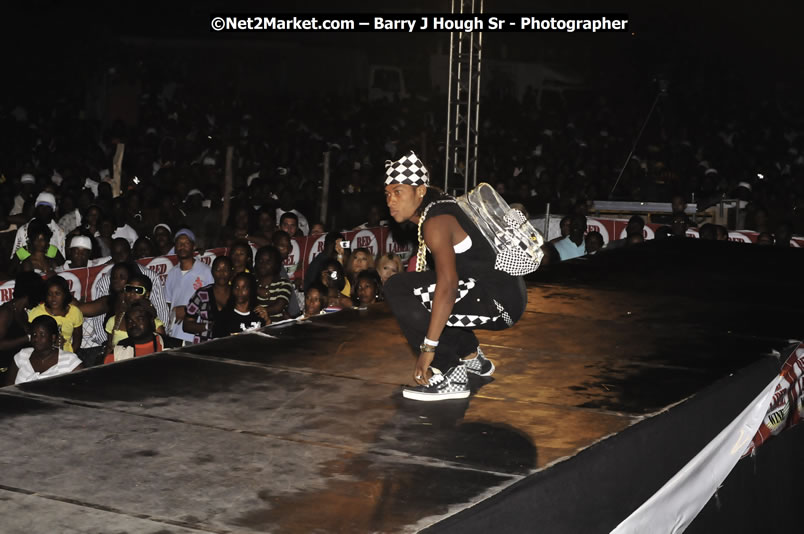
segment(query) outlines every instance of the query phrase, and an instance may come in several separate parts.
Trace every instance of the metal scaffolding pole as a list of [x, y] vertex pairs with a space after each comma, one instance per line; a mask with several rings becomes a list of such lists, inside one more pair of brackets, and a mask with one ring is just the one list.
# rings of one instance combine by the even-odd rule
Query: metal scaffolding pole
[[[477, 167], [479, 134], [480, 82], [482, 51], [482, 32], [452, 32], [450, 36], [450, 48], [448, 90], [447, 131], [445, 153], [445, 172], [444, 191], [455, 195], [462, 194], [477, 185]], [[483, 0], [452, 0], [451, 11], [455, 15], [483, 14]]]

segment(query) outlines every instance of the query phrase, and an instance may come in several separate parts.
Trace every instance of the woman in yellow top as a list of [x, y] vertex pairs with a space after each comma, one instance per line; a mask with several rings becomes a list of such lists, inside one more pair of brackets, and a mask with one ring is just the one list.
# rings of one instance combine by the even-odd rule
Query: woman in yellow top
[[73, 298], [67, 281], [60, 276], [53, 276], [46, 281], [46, 294], [45, 301], [31, 310], [28, 315], [29, 322], [39, 316], [48, 315], [54, 318], [58, 324], [60, 336], [60, 348], [66, 351], [75, 353], [81, 347], [83, 315], [77, 306], [72, 303]]
[[[110, 334], [109, 341], [109, 347], [113, 348], [122, 340], [128, 338], [126, 319], [126, 311], [134, 302], [143, 301], [149, 302], [152, 286], [151, 280], [143, 274], [138, 272], [130, 276], [124, 288], [124, 292], [122, 306], [118, 309], [117, 313], [109, 318], [106, 323], [105, 328], [106, 332]], [[154, 319], [156, 333], [166, 337], [164, 324], [158, 317]]]

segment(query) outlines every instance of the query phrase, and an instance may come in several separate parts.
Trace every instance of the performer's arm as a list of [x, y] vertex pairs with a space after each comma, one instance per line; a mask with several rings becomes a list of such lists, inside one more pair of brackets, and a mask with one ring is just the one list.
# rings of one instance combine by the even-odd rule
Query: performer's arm
[[[453, 308], [457, 294], [458, 278], [452, 241], [453, 228], [458, 222], [452, 217], [447, 215], [434, 217], [426, 222], [423, 229], [423, 237], [435, 260], [436, 281], [430, 321], [426, 335], [428, 339], [435, 341], [439, 339]], [[427, 385], [429, 380], [428, 371], [436, 352], [421, 352], [414, 368], [414, 380], [421, 385]]]
[[430, 323], [427, 332], [427, 338], [437, 342], [452, 311], [458, 292], [458, 278], [455, 255], [453, 247], [453, 229], [457, 222], [452, 216], [448, 215], [434, 217], [426, 222], [423, 231], [423, 237], [435, 260], [436, 283], [435, 292], [433, 299]]

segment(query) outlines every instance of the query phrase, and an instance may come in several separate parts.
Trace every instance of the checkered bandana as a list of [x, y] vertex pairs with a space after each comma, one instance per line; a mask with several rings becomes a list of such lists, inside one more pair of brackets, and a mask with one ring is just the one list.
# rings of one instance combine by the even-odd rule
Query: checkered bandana
[[385, 165], [386, 169], [386, 175], [385, 186], [389, 185], [393, 183], [399, 183], [414, 186], [425, 185], [429, 184], [429, 174], [427, 169], [424, 165], [418, 158], [412, 150], [409, 153], [398, 160], [394, 161], [386, 161]]

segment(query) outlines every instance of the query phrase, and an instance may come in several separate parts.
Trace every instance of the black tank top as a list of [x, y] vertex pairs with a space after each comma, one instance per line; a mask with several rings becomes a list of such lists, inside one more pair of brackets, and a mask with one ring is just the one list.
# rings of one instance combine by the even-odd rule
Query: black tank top
[[[451, 215], [455, 217], [461, 227], [471, 239], [471, 247], [463, 252], [456, 253], [456, 267], [459, 277], [463, 278], [467, 276], [486, 276], [493, 275], [496, 254], [481, 232], [462, 210], [454, 200], [440, 200], [430, 205], [424, 225], [427, 225], [430, 220], [439, 215]], [[432, 258], [428, 249], [428, 265], [433, 268]]]
[[[456, 254], [456, 269], [460, 279], [471, 277], [479, 281], [484, 289], [491, 296], [502, 304], [512, 317], [514, 321], [518, 320], [524, 311], [527, 302], [526, 287], [522, 277], [514, 277], [503, 271], [495, 269], [496, 252], [478, 228], [454, 200], [448, 201], [437, 201], [429, 208], [424, 224], [433, 217], [446, 214], [454, 216], [462, 228], [471, 239], [471, 247], [463, 252]], [[433, 257], [428, 250], [427, 258], [429, 268], [434, 269]], [[411, 261], [416, 261], [414, 256]]]

